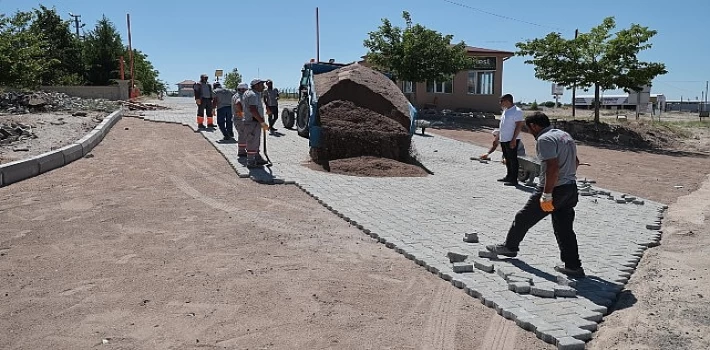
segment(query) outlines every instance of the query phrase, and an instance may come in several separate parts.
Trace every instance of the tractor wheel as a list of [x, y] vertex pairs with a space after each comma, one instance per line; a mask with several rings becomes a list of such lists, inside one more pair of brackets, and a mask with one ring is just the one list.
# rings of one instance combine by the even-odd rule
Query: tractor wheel
[[296, 110], [296, 124], [298, 135], [308, 139], [309, 133], [309, 121], [310, 113], [308, 103], [306, 99], [302, 99], [299, 103]]
[[292, 129], [295, 123], [293, 110], [289, 108], [284, 108], [282, 111], [282, 120], [283, 126], [287, 129]]

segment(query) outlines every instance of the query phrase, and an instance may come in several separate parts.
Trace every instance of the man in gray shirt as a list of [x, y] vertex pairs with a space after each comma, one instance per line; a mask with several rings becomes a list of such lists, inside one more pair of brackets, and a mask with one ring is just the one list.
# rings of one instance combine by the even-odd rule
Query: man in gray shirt
[[568, 133], [551, 127], [549, 119], [544, 113], [539, 112], [525, 118], [526, 125], [537, 141], [536, 150], [542, 165], [541, 170], [540, 183], [523, 208], [517, 213], [509, 230], [504, 244], [490, 245], [486, 247], [490, 252], [509, 257], [516, 257], [519, 249], [519, 245], [530, 228], [551, 213], [553, 228], [564, 265], [556, 266], [554, 270], [572, 277], [584, 277], [585, 273], [579, 257], [576, 235], [573, 229], [575, 214], [574, 208], [578, 202], [578, 192], [576, 182], [576, 170], [579, 165], [575, 142]]
[[234, 133], [232, 115], [232, 99], [234, 92], [228, 89], [223, 88], [219, 82], [214, 83], [215, 104], [217, 111], [217, 123], [223, 135], [223, 141], [230, 141], [234, 139]]
[[275, 123], [278, 118], [278, 102], [280, 95], [278, 89], [273, 87], [273, 82], [269, 78], [266, 82], [266, 89], [263, 94], [264, 103], [267, 109], [268, 119], [268, 123], [270, 131], [273, 132], [277, 130], [274, 126]]

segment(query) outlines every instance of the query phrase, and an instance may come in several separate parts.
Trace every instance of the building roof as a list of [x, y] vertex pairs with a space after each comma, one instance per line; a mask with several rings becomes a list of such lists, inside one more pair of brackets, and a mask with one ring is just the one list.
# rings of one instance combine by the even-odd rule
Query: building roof
[[183, 81], [176, 84], [177, 85], [194, 85], [196, 82], [192, 80], [185, 80]]
[[515, 52], [496, 50], [469, 46], [465, 46], [468, 53], [479, 54], [490, 54], [503, 55], [511, 57], [515, 55]]

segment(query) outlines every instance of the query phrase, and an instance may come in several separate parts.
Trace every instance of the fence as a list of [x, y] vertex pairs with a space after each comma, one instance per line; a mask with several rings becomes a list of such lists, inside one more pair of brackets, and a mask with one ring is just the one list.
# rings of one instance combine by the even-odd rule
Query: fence
[[279, 89], [280, 99], [295, 99], [297, 100], [299, 96], [298, 92], [298, 88], [281, 88], [283, 89]]
[[129, 100], [129, 81], [118, 81], [118, 85], [104, 86], [41, 86], [40, 89], [44, 91], [51, 91], [64, 93], [71, 96], [94, 99], [101, 98], [111, 100]]

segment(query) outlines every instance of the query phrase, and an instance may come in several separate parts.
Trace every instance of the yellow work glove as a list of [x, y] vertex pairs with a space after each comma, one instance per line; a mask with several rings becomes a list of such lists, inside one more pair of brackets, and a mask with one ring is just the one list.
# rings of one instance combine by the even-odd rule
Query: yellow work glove
[[541, 208], [543, 211], [548, 213], [554, 211], [552, 193], [543, 193], [541, 197], [540, 198], [540, 204]]
[[264, 121], [263, 123], [262, 121], [261, 126], [264, 131], [268, 131], [269, 129], [268, 123], [267, 125]]
[[243, 117], [244, 114], [243, 111], [238, 111], [237, 114], [238, 117]]

